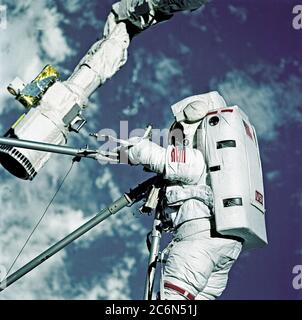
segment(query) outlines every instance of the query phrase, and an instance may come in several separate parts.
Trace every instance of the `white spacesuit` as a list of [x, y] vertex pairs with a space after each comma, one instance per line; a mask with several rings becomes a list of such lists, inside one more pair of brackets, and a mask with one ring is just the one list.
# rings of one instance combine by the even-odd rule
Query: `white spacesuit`
[[150, 170], [163, 175], [169, 182], [166, 188], [166, 197], [165, 220], [169, 222], [174, 231], [174, 237], [167, 250], [168, 256], [163, 274], [161, 299], [214, 299], [222, 293], [226, 286], [229, 271], [234, 262], [238, 257], [242, 247], [242, 243], [240, 238], [229, 236], [223, 236], [215, 232], [213, 210], [213, 193], [207, 181], [207, 168], [204, 155], [197, 147], [196, 134], [202, 120], [210, 110], [226, 107], [224, 100], [217, 92], [211, 92], [206, 94], [190, 97], [175, 104], [172, 108], [176, 121], [170, 130], [170, 140], [172, 144], [164, 148], [146, 139], [138, 140], [126, 151], [130, 162], [134, 164], [142, 164]]
[[[230, 269], [238, 257], [242, 248], [246, 249], [261, 247], [267, 244], [265, 221], [265, 206], [262, 170], [256, 133], [246, 114], [237, 106], [228, 106], [218, 92], [214, 91], [204, 94], [191, 96], [180, 101], [172, 106], [175, 121], [169, 130], [169, 146], [164, 148], [150, 141], [147, 132], [142, 138], [134, 137], [126, 141], [120, 141], [120, 146], [113, 150], [114, 157], [120, 157], [121, 163], [126, 160], [132, 164], [140, 164], [152, 171], [162, 175], [167, 182], [165, 189], [164, 210], [161, 218], [164, 228], [170, 228], [173, 232], [173, 240], [163, 252], [168, 254], [161, 284], [161, 299], [216, 299], [225, 289]], [[163, 255], [161, 261], [165, 260]]]

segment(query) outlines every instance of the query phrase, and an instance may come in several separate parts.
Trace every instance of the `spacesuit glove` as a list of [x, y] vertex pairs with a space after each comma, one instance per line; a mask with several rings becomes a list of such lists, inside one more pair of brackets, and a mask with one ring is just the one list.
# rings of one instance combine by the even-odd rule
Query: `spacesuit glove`
[[120, 143], [120, 145], [109, 152], [104, 152], [100, 153], [100, 160], [110, 161], [109, 158], [114, 162], [133, 165], [142, 165], [149, 170], [158, 173], [162, 174], [164, 171], [166, 156], [166, 150], [160, 146], [152, 142], [146, 137], [134, 137], [127, 140], [122, 140], [107, 136], [110, 139]]
[[127, 155], [129, 160], [131, 164], [136, 165], [142, 165], [149, 170], [158, 173], [162, 174], [164, 171], [166, 156], [166, 150], [162, 147], [147, 139], [143, 139], [137, 144], [133, 146], [127, 151]]
[[138, 144], [143, 140], [149, 140], [151, 136], [152, 126], [148, 126], [143, 136], [139, 137], [135, 136], [130, 138], [126, 140], [122, 139], [118, 139], [112, 136], [108, 135], [102, 135], [94, 134], [95, 137], [99, 140], [108, 140], [115, 143], [118, 146], [114, 148], [110, 151], [103, 151], [99, 153], [100, 160], [102, 161], [104, 157], [108, 160], [109, 157], [112, 161], [122, 163], [133, 164], [135, 164], [128, 160], [128, 154], [129, 148], [130, 148]]

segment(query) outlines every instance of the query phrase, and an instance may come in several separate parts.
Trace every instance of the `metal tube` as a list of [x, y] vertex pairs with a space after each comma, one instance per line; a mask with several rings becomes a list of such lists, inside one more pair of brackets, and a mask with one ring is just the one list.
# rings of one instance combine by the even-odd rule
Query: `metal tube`
[[80, 227], [64, 238], [55, 244], [38, 256], [15, 272], [2, 281], [0, 283], [0, 291], [2, 291], [42, 263], [62, 249], [75, 240], [87, 232], [101, 222], [117, 212], [126, 206], [132, 203], [131, 199], [126, 193], [115, 202], [114, 202], [108, 207], [103, 210], [99, 213], [93, 218]]
[[161, 225], [160, 214], [159, 212], [156, 212], [153, 225], [152, 234], [151, 236], [152, 238], [149, 257], [148, 266], [145, 284], [144, 299], [145, 300], [152, 300], [152, 296], [155, 276], [157, 261], [158, 263], [158, 256], [160, 247], [161, 233], [162, 233], [160, 225]]
[[16, 147], [20, 148], [31, 149], [39, 151], [40, 151], [63, 154], [73, 156], [85, 157], [90, 158], [94, 158], [97, 151], [95, 150], [77, 149], [69, 147], [39, 142], [9, 138], [0, 138], [0, 144]]

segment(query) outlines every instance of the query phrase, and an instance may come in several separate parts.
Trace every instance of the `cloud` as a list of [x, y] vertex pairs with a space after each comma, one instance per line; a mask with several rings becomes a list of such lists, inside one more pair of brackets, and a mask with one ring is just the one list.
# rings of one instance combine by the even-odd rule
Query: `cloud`
[[280, 180], [281, 176], [281, 172], [278, 170], [274, 170], [269, 172], [268, 173], [267, 171], [266, 176], [269, 182], [275, 182]]
[[[0, 216], [0, 265], [8, 268], [38, 219], [69, 165], [69, 160], [60, 160], [57, 156], [52, 159], [35, 179], [30, 183], [12, 178], [6, 174], [2, 174], [2, 185], [0, 189], [0, 197], [2, 205]], [[94, 202], [93, 206], [105, 207], [100, 198], [95, 198], [95, 185], [104, 193], [107, 189], [111, 200], [115, 200], [122, 194], [115, 183], [110, 169], [106, 168], [94, 179], [96, 185], [87, 183], [92, 179], [90, 172], [92, 162], [88, 160], [84, 167], [74, 169], [63, 188], [60, 194], [51, 207], [30, 241], [17, 263], [14, 270], [23, 265], [57, 241], [94, 216], [94, 212], [89, 212], [89, 202]], [[98, 239], [123, 239], [122, 246], [129, 248], [117, 257], [112, 252], [112, 258], [116, 261], [107, 272], [102, 272], [102, 278], [98, 282], [107, 290], [99, 292], [91, 279], [92, 284], [81, 291], [81, 297], [95, 297], [99, 295], [101, 299], [113, 297], [120, 299], [129, 298], [130, 291], [125, 290], [126, 284], [124, 283], [133, 273], [131, 261], [135, 260], [135, 254], [146, 255], [146, 251], [141, 242], [133, 242], [135, 236], [143, 239], [147, 231], [135, 217], [129, 209], [118, 215], [104, 221], [100, 227], [95, 228], [73, 245], [79, 250], [87, 251], [92, 243]], [[0, 299], [63, 299], [67, 297], [79, 298], [78, 292], [83, 284], [79, 283], [76, 289], [72, 289], [72, 281], [70, 277], [75, 266], [67, 267], [66, 262], [72, 259], [64, 249], [1, 294]], [[73, 195], [71, 190], [76, 188], [77, 200]], [[108, 294], [110, 286], [114, 287]], [[53, 288], [61, 287], [61, 291]], [[123, 285], [123, 290], [119, 291]]]
[[[56, 187], [58, 182], [61, 178], [61, 173], [64, 169], [64, 162], [61, 161], [62, 170], [57, 162], [50, 162], [41, 175], [35, 181], [31, 183], [19, 180], [3, 173], [1, 175], [1, 180], [5, 188], [0, 187], [0, 197], [3, 209], [0, 214], [0, 219], [1, 223], [0, 228], [0, 255], [1, 259], [0, 264], [8, 268], [11, 264], [14, 258], [21, 248], [30, 232], [38, 220]], [[87, 220], [84, 211], [80, 209], [74, 210], [67, 200], [66, 202], [55, 201], [54, 205], [50, 207], [49, 211], [38, 228], [15, 266], [14, 270], [23, 265], [46, 249], [51, 245], [72, 231]], [[0, 299], [29, 299], [50, 298], [64, 298], [51, 289], [53, 285], [57, 285], [61, 282], [63, 278], [69, 278], [65, 266], [65, 259], [68, 253], [64, 250], [56, 255], [1, 294]]]
[[[56, 293], [51, 291], [51, 286], [56, 283], [60, 283], [63, 278], [68, 276], [64, 266], [66, 255], [66, 251], [62, 251], [17, 282], [16, 284], [9, 288], [1, 294], [0, 299], [27, 299], [52, 298], [59, 298]], [[36, 232], [15, 266], [14, 270], [27, 262], [39, 254], [53, 243], [73, 230], [75, 226], [83, 223], [83, 213], [80, 211], [71, 211], [69, 207], [67, 212], [61, 213], [60, 210], [64, 210], [64, 208], [57, 207], [55, 211], [49, 212], [47, 216]], [[32, 200], [33, 206], [26, 205], [27, 210], [17, 212], [13, 210], [6, 211], [6, 214], [12, 218], [7, 220], [1, 215], [1, 220], [6, 220], [1, 227], [0, 243], [1, 263], [7, 270], [14, 258], [21, 248], [33, 225], [38, 220], [37, 201]], [[24, 216], [24, 214], [31, 214], [31, 217]], [[13, 219], [11, 215], [15, 215]]]
[[[125, 239], [130, 238], [134, 235], [141, 237], [145, 237], [144, 236], [147, 232], [146, 228], [143, 226], [139, 220], [135, 218], [134, 214], [132, 209], [126, 209], [121, 212], [116, 219], [112, 219], [104, 224], [102, 227], [102, 235], [107, 236], [118, 236]], [[96, 178], [95, 183], [98, 188], [102, 190], [107, 190], [110, 196], [112, 201], [117, 200], [122, 194], [112, 173], [110, 169], [107, 166], [102, 172], [102, 174]]]
[[63, 0], [62, 3], [64, 7], [68, 12], [72, 14], [78, 12], [82, 9], [83, 5], [83, 2], [80, 0]]
[[57, 64], [64, 61], [68, 57], [75, 53], [72, 48], [68, 43], [67, 39], [64, 35], [63, 30], [59, 26], [60, 22], [63, 21], [64, 17], [58, 13], [56, 8], [50, 8], [45, 10], [44, 9], [45, 19], [43, 26], [43, 31], [44, 31], [40, 37], [41, 41], [40, 42], [41, 47], [45, 54], [44, 59], [46, 57], [51, 60], [53, 64]]
[[[140, 122], [144, 123], [144, 115], [141, 110], [152, 108], [152, 115], [164, 115], [161, 119], [165, 119], [165, 110], [170, 111], [169, 107], [178, 97], [182, 98], [191, 94], [191, 87], [184, 74], [183, 67], [180, 60], [174, 58], [162, 52], [150, 53], [145, 49], [141, 48], [133, 52], [133, 59], [128, 62], [133, 64], [131, 75], [131, 81], [126, 88], [119, 86], [118, 91], [117, 100], [121, 101], [124, 105], [123, 114], [129, 116], [134, 116], [140, 113]], [[150, 112], [147, 112], [145, 122], [150, 123]]]
[[302, 85], [301, 74], [298, 68], [296, 74], [291, 72], [286, 72], [296, 64], [296, 62], [286, 61], [288, 62], [281, 61], [279, 66], [265, 65], [263, 64], [253, 65], [243, 70], [231, 70], [222, 79], [212, 79], [210, 83], [211, 88], [219, 91], [224, 97], [229, 105], [238, 105], [245, 111], [256, 128], [257, 133], [260, 138], [269, 141], [275, 140], [278, 135], [278, 130], [281, 126], [286, 125], [290, 122], [302, 123], [302, 114], [301, 109], [302, 93], [300, 89]]
[[86, 27], [91, 27], [100, 32], [101, 32], [104, 26], [104, 18], [110, 11], [110, 5], [106, 6], [109, 8], [105, 12], [100, 9], [104, 6], [103, 0], [101, 4], [97, 2], [91, 1], [86, 1], [86, 2], [79, 0], [57, 0], [61, 4], [68, 14], [68, 15], [72, 17], [72, 27], [80, 30]]
[[131, 270], [133, 270], [135, 266], [136, 260], [134, 257], [129, 257], [125, 256], [120, 259], [113, 264], [111, 273], [110, 273], [104, 277], [94, 279], [92, 286], [88, 287], [82, 286], [79, 290], [81, 293], [75, 299], [94, 300], [130, 300], [131, 298], [130, 282], [132, 274]]
[[228, 8], [231, 14], [238, 18], [242, 23], [246, 21], [247, 19], [247, 10], [245, 8], [232, 5], [229, 5]]
[[1, 63], [0, 82], [0, 115], [4, 110], [7, 105], [9, 97], [12, 101], [12, 99], [4, 88], [17, 76], [21, 78], [26, 82], [31, 81], [42, 69], [47, 63], [57, 64], [61, 63], [67, 58], [75, 53], [68, 43], [60, 24], [64, 21], [63, 16], [59, 14], [57, 8], [47, 0], [41, 0], [34, 3], [30, 0], [21, 2], [16, 0], [7, 2], [7, 7], [8, 25], [6, 30], [1, 31], [0, 42], [0, 59]]

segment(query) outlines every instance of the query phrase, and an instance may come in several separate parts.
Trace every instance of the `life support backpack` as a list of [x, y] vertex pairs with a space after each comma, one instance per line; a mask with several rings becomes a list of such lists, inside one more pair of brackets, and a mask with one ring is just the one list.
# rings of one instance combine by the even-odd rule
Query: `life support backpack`
[[214, 194], [214, 212], [217, 232], [223, 235], [228, 235], [241, 237], [244, 241], [244, 248], [248, 248], [259, 247], [267, 244], [267, 238], [265, 220], [265, 201], [261, 161], [256, 133], [246, 114], [237, 106], [225, 107], [210, 111], [203, 119], [197, 131], [197, 146], [203, 153], [206, 161], [210, 183], [212, 189]]

